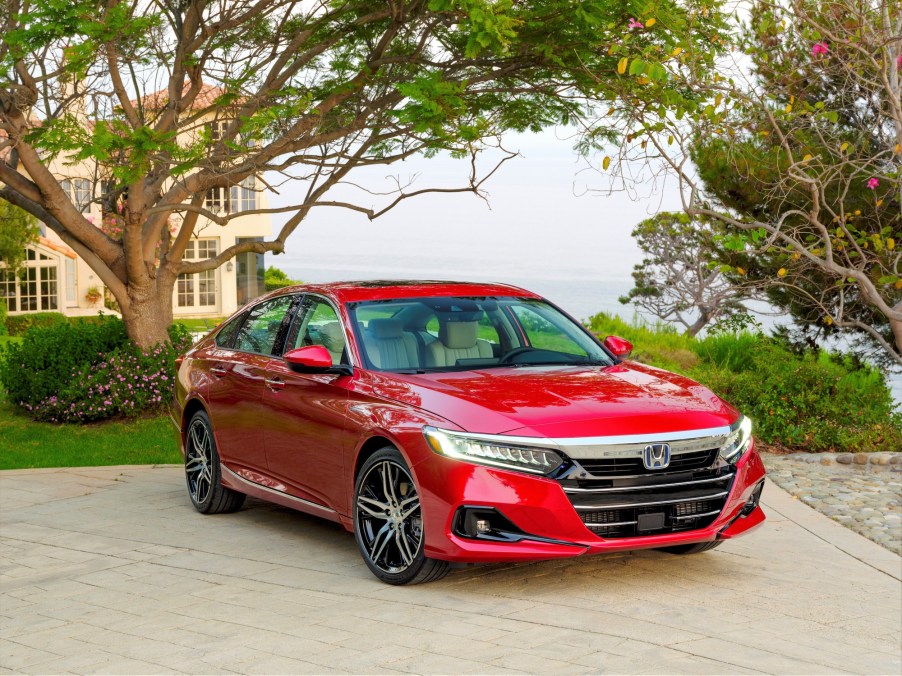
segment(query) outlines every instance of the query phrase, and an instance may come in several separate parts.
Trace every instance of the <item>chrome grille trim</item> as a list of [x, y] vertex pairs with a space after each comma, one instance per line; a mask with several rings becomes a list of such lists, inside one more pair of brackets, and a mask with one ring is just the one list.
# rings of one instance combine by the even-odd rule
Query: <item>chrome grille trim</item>
[[[627, 491], [636, 491], [652, 489], [656, 490], [674, 487], [729, 481], [733, 475], [729, 474], [717, 477], [669, 483], [659, 483], [628, 486], [601, 488], [588, 488], [566, 487], [564, 489], [565, 493], [580, 494], [594, 494]], [[627, 478], [617, 476], [616, 479]], [[648, 475], [643, 475], [642, 478], [647, 478]]]
[[639, 521], [619, 521], [621, 522], [597, 523], [585, 523], [586, 526], [590, 528], [597, 528], [601, 529], [611, 527], [631, 525], [636, 525]]
[[712, 511], [681, 516], [671, 516], [670, 518], [674, 520], [685, 520], [701, 518], [719, 515], [721, 510]]
[[728, 491], [722, 491], [713, 494], [663, 500], [632, 503], [618, 504], [582, 505], [574, 505], [575, 509], [579, 511], [594, 511], [620, 509], [626, 509], [651, 506], [676, 504], [683, 502], [690, 502], [712, 500], [724, 497], [728, 495]]

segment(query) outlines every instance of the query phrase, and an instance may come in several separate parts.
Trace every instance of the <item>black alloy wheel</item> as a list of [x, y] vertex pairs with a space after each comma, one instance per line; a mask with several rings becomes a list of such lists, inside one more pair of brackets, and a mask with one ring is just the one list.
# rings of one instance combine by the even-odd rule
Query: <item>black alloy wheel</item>
[[354, 513], [355, 537], [363, 559], [374, 575], [384, 582], [396, 585], [415, 584], [437, 580], [449, 573], [450, 563], [426, 557], [424, 553], [424, 534], [420, 500], [417, 488], [403, 457], [397, 449], [387, 446], [373, 454], [363, 465], [357, 477], [355, 487]]
[[220, 463], [211, 423], [205, 411], [199, 411], [192, 416], [185, 433], [185, 473], [188, 492], [193, 505], [200, 513], [209, 514], [234, 512], [242, 506], [246, 496], [242, 493], [230, 489], [222, 485]]

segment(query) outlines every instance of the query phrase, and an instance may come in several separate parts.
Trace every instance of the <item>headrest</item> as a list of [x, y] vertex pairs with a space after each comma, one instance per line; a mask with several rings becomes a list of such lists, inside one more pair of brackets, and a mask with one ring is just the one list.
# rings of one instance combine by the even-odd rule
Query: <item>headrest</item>
[[369, 319], [368, 328], [373, 334], [376, 339], [383, 339], [398, 338], [402, 336], [402, 324], [401, 320], [390, 318]]
[[478, 325], [478, 321], [460, 321], [456, 322], [447, 322], [441, 326], [440, 340], [448, 349], [466, 349], [474, 347], [477, 341]]
[[319, 330], [319, 334], [323, 344], [327, 349], [333, 352], [340, 352], [344, 349], [345, 341], [343, 333], [340, 324], [337, 322], [329, 322], [322, 325]]

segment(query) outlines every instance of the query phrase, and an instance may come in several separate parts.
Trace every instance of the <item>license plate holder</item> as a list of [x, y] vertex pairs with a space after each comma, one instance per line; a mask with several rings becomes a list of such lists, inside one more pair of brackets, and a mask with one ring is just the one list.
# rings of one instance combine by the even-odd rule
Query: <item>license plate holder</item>
[[664, 512], [638, 514], [637, 531], [640, 532], [645, 532], [659, 530], [663, 529], [665, 525], [665, 516]]

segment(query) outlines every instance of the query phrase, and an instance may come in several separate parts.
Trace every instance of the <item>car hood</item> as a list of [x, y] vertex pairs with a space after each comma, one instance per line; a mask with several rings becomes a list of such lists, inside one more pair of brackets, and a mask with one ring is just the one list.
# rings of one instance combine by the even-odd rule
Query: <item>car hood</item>
[[563, 438], [648, 433], [662, 433], [718, 427], [731, 424], [739, 413], [706, 388], [687, 378], [655, 368], [632, 362], [608, 367], [570, 366], [499, 368], [473, 371], [417, 374], [373, 373], [375, 391], [382, 396], [432, 412], [454, 423], [464, 430], [477, 433]]

